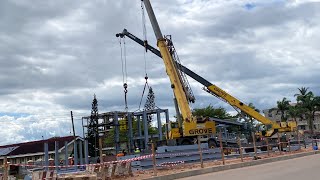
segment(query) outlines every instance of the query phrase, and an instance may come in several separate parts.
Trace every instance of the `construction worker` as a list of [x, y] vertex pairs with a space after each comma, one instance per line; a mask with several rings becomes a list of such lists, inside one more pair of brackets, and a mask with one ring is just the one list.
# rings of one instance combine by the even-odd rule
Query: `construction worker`
[[139, 154], [141, 152], [139, 148], [138, 147], [136, 148], [135, 149], [134, 153]]
[[119, 153], [118, 152], [117, 157], [125, 156], [126, 155], [125, 150], [122, 150], [123, 151]]

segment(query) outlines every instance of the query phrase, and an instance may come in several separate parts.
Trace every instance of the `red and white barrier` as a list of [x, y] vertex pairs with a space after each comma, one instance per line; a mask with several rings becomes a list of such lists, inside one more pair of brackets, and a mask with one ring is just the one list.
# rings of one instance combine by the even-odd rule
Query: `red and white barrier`
[[113, 161], [106, 162], [100, 163], [91, 164], [75, 165], [67, 165], [51, 166], [39, 165], [23, 164], [10, 164], [10, 165], [26, 167], [40, 167], [57, 168], [55, 167], [62, 168], [68, 168], [75, 167], [92, 166], [96, 166], [110, 164], [122, 163], [126, 163], [130, 162], [137, 161], [150, 158], [153, 156], [151, 155], [143, 155], [145, 156], [141, 156], [133, 158], [123, 160]]
[[179, 165], [184, 164], [184, 161], [177, 161], [175, 162], [165, 162], [157, 165], [157, 166], [164, 167], [170, 167]]

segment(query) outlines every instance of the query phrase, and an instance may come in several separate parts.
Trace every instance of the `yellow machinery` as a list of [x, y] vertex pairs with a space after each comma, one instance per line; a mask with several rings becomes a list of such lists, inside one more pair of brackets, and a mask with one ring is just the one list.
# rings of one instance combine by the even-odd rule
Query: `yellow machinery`
[[193, 117], [188, 102], [194, 100], [190, 92], [190, 87], [185, 83], [186, 81], [181, 73], [184, 73], [205, 86], [205, 90], [211, 94], [228, 103], [237, 110], [245, 113], [267, 126], [267, 130], [261, 135], [268, 137], [272, 136], [275, 132], [291, 132], [295, 131], [297, 126], [296, 122], [285, 122], [277, 123], [265, 117], [215, 85], [211, 83], [184, 66], [180, 64], [175, 53], [175, 50], [170, 39], [163, 36], [155, 16], [149, 0], [143, 0], [146, 9], [154, 31], [157, 41], [157, 45], [161, 52], [131, 34], [126, 30], [116, 36], [123, 36], [125, 35], [132, 39], [162, 58], [166, 68], [166, 71], [170, 79], [171, 84], [177, 103], [182, 115], [181, 120], [177, 123], [171, 122], [169, 126], [170, 131], [167, 137], [169, 139], [177, 139], [179, 144], [188, 144], [193, 141], [196, 136], [200, 135], [208, 138], [209, 146], [216, 139], [210, 139], [210, 135], [215, 134], [216, 130], [214, 122], [204, 118], [199, 118]]
[[[149, 0], [143, 0], [146, 9], [150, 19], [155, 35], [157, 39], [157, 46], [159, 47], [162, 58], [166, 68], [166, 71], [170, 79], [171, 85], [178, 105], [182, 116], [181, 118], [182, 122], [178, 124], [178, 127], [175, 127], [173, 123], [171, 126], [171, 130], [169, 133], [169, 139], [177, 139], [185, 137], [195, 137], [198, 135], [206, 135], [215, 133], [215, 123], [212, 121], [206, 121], [206, 119], [198, 119], [192, 116], [191, 110], [189, 106], [189, 94], [188, 92], [189, 88], [185, 86], [184, 80], [178, 71], [174, 59], [174, 53], [170, 47], [170, 40], [163, 37]], [[185, 141], [181, 141], [182, 144], [186, 144], [191, 141]]]
[[279, 123], [279, 124], [263, 116], [258, 112], [243, 103], [220, 88], [215, 85], [211, 84], [213, 85], [208, 86], [206, 90], [208, 92], [219, 98], [221, 98], [224, 100], [236, 109], [238, 108], [239, 109], [243, 112], [247, 114], [260, 122], [265, 125], [266, 125], [267, 129], [265, 133], [261, 134], [264, 136], [269, 137], [273, 135], [274, 133], [279, 132], [294, 132], [296, 129], [297, 125], [295, 121], [283, 122]]

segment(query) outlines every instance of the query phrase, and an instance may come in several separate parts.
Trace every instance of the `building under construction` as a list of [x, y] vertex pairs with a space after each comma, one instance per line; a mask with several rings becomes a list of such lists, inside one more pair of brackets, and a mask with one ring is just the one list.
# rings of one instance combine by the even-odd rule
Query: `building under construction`
[[[114, 141], [114, 146], [117, 153], [122, 150], [121, 144], [125, 144], [125, 150], [130, 153], [134, 151], [135, 148], [138, 148], [142, 150], [150, 150], [149, 143], [152, 140], [156, 140], [158, 141], [165, 140], [165, 135], [168, 131], [166, 126], [163, 126], [162, 119], [163, 116], [167, 125], [169, 121], [169, 114], [167, 109], [155, 109], [153, 110], [144, 111], [136, 112], [122, 112], [118, 111], [108, 112], [97, 114], [96, 119], [93, 121], [91, 116], [82, 117], [83, 126], [85, 134], [84, 137], [91, 138], [90, 133], [95, 132], [97, 133], [96, 139], [100, 138], [105, 139], [108, 137], [113, 137]], [[157, 122], [156, 133], [150, 133], [150, 122], [148, 117], [155, 116], [156, 122]], [[124, 132], [126, 136], [126, 142], [120, 142], [120, 133]], [[95, 147], [95, 152], [97, 152], [99, 146], [97, 144], [89, 144], [89, 147]]]

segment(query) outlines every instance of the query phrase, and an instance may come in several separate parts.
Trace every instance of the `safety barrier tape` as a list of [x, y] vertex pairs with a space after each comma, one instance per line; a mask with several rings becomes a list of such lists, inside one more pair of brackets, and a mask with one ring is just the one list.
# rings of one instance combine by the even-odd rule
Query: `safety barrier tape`
[[192, 151], [194, 152], [189, 152], [175, 153], [170, 153], [160, 154], [156, 154], [156, 157], [171, 156], [175, 156], [190, 155], [199, 154], [199, 151]]
[[312, 139], [312, 141], [315, 141], [320, 142], [320, 139]]
[[184, 164], [184, 161], [176, 161], [174, 162], [166, 162], [159, 164], [157, 164], [157, 166], [164, 167], [169, 167], [176, 166], [182, 164]]
[[133, 158], [121, 160], [116, 161], [112, 161], [100, 163], [91, 164], [75, 165], [68, 165], [50, 166], [41, 165], [27, 164], [8, 164], [10, 165], [26, 167], [39, 167], [56, 168], [66, 168], [77, 167], [94, 166], [104, 165], [120, 163], [126, 163], [130, 162], [137, 161], [150, 158], [153, 156], [151, 155], [143, 155], [145, 156], [141, 156]]

